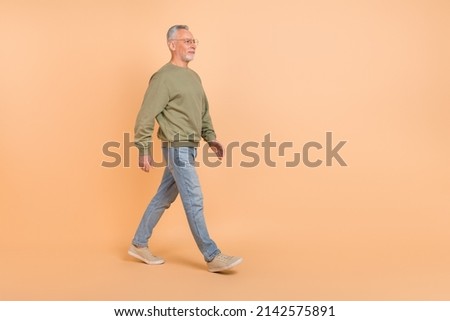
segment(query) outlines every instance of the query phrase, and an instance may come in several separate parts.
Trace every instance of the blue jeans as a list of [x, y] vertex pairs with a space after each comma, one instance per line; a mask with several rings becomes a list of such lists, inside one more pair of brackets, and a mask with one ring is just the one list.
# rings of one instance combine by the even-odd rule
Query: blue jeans
[[194, 147], [180, 147], [176, 148], [168, 147], [163, 147], [162, 151], [167, 164], [158, 190], [145, 211], [132, 242], [136, 246], [142, 247], [146, 246], [154, 228], [164, 212], [172, 203], [180, 192], [183, 205], [191, 231], [197, 245], [207, 262], [211, 261], [220, 251], [215, 243], [209, 236], [206, 225], [203, 212], [203, 196], [194, 163], [198, 150]]

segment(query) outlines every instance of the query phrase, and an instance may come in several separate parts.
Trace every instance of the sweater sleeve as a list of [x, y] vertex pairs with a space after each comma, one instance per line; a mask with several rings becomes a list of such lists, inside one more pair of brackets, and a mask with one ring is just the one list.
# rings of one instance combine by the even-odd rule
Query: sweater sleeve
[[139, 150], [139, 156], [148, 155], [151, 148], [151, 144], [154, 127], [155, 117], [164, 110], [169, 100], [169, 93], [167, 87], [162, 79], [156, 74], [151, 77], [148, 87], [144, 96], [143, 102], [137, 117], [134, 130], [134, 144]]
[[202, 117], [202, 126], [201, 135], [203, 139], [207, 142], [211, 141], [216, 139], [216, 135], [213, 126], [211, 118], [209, 111], [209, 104], [206, 95], [204, 97], [204, 111]]

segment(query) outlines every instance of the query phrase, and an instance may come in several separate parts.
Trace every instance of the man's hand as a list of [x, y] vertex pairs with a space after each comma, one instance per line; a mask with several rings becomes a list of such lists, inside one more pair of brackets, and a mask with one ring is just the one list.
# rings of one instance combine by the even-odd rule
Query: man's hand
[[220, 160], [222, 160], [224, 152], [223, 149], [222, 145], [217, 141], [215, 140], [208, 142], [209, 146], [214, 152], [219, 159]]
[[149, 155], [142, 155], [144, 156], [139, 156], [139, 166], [143, 171], [147, 172], [151, 169], [153, 161], [151, 156]]

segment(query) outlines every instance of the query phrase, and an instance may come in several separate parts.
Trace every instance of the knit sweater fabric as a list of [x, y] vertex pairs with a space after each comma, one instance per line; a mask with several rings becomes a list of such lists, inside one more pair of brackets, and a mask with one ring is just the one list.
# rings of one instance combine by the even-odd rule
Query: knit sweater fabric
[[134, 143], [138, 147], [140, 155], [148, 155], [151, 147], [155, 118], [159, 125], [157, 136], [164, 142], [168, 142], [172, 146], [176, 147], [187, 146], [198, 146], [201, 137], [207, 142], [216, 139], [216, 137], [209, 112], [208, 101], [202, 86], [201, 80], [197, 73], [191, 69], [177, 66], [168, 62], [152, 75], [136, 120]]

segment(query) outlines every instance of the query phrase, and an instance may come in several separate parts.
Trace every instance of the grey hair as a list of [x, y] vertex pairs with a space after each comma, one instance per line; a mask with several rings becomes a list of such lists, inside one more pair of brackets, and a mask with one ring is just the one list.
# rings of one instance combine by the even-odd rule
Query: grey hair
[[174, 39], [174, 37], [177, 31], [182, 29], [187, 30], [189, 30], [189, 27], [186, 25], [175, 25], [171, 27], [170, 27], [167, 33], [167, 41]]

